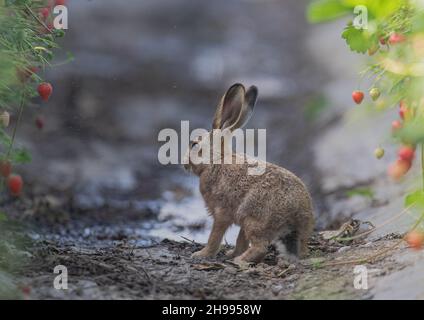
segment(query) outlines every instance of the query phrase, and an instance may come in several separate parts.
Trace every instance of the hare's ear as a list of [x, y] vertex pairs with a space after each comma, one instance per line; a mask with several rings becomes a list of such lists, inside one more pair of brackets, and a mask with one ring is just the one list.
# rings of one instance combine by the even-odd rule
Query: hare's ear
[[233, 130], [235, 129], [244, 127], [252, 116], [257, 99], [258, 95], [258, 90], [256, 86], [251, 86], [247, 91], [245, 95], [243, 106], [242, 108], [238, 119], [231, 129]]
[[217, 108], [213, 121], [212, 128], [215, 129], [223, 129], [231, 127], [236, 124], [239, 118], [241, 111], [243, 107], [245, 96], [245, 89], [243, 85], [238, 83], [231, 86], [226, 92]]

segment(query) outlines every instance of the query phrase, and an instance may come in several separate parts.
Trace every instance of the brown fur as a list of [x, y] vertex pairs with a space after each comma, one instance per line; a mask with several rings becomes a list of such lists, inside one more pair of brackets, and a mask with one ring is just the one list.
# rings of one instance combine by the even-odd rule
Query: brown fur
[[[311, 197], [302, 181], [291, 172], [274, 164], [266, 163], [265, 173], [261, 175], [248, 175], [247, 170], [249, 166], [245, 155], [232, 153], [233, 164], [205, 164], [195, 165], [191, 163], [185, 167], [200, 177], [200, 191], [205, 201], [207, 207], [214, 220], [212, 230], [206, 247], [192, 255], [196, 257], [213, 257], [218, 251], [224, 234], [230, 225], [235, 224], [241, 227], [234, 250], [228, 256], [247, 262], [260, 262], [266, 254], [268, 246], [277, 238], [281, 238], [289, 252], [298, 256], [304, 255], [307, 251], [307, 243], [314, 226]], [[251, 98], [252, 94], [251, 88], [246, 94], [243, 85], [236, 84], [229, 89], [217, 109], [213, 124], [214, 129], [233, 124], [241, 125], [249, 119], [241, 119], [248, 114], [245, 104], [250, 103], [252, 112], [257, 93], [256, 87], [253, 101], [242, 102], [243, 106], [236, 104], [241, 95]], [[235, 164], [235, 159], [241, 157], [243, 164]], [[231, 90], [231, 96], [226, 106], [226, 98]], [[240, 114], [234, 115], [234, 108], [238, 108]], [[208, 137], [214, 137], [212, 131]]]

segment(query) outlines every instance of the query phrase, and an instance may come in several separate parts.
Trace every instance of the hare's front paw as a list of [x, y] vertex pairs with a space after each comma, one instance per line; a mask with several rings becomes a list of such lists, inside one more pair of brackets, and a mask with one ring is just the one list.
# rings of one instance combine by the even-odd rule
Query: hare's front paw
[[233, 263], [237, 265], [241, 270], [245, 270], [249, 269], [249, 268], [252, 264], [252, 263], [245, 261], [241, 256], [237, 256], [239, 257], [234, 258]]
[[213, 253], [212, 255], [207, 248], [203, 248], [202, 250], [196, 252], [191, 255], [191, 258], [200, 258], [213, 257]]

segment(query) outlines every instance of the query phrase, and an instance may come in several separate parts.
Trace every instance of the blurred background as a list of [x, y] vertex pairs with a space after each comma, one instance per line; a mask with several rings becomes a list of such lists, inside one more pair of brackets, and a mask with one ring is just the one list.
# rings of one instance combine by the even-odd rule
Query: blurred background
[[[181, 120], [190, 120], [190, 129], [209, 128], [218, 101], [227, 88], [235, 82], [258, 86], [260, 94], [255, 113], [247, 128], [267, 128], [267, 159], [291, 170], [303, 179], [313, 194], [317, 217], [325, 215], [324, 204], [320, 191], [320, 178], [314, 167], [312, 146], [318, 128], [314, 120], [325, 102], [320, 90], [327, 77], [311, 55], [307, 40], [310, 36], [310, 28], [304, 19], [306, 2], [291, 0], [236, 1], [156, 0], [118, 2], [110, 0], [95, 1], [69, 0], [69, 29], [62, 43], [64, 49], [55, 62], [56, 66], [47, 71], [46, 80], [54, 84], [54, 94], [49, 103], [32, 112], [29, 108], [17, 139], [32, 152], [34, 162], [21, 168], [27, 180], [26, 192], [33, 193], [36, 204], [25, 213], [60, 228], [61, 235], [84, 232], [86, 237], [109, 225], [144, 239], [152, 236], [178, 238], [185, 236], [202, 242], [206, 240], [208, 219], [198, 189], [197, 178], [186, 173], [177, 165], [163, 166], [157, 161], [159, 131], [166, 128], [180, 129]], [[44, 127], [41, 132], [33, 125], [35, 113], [44, 116]], [[74, 55], [74, 61], [63, 65], [68, 51]], [[227, 233], [227, 241], [233, 242], [235, 229]], [[328, 222], [326, 217], [318, 219], [321, 227]]]

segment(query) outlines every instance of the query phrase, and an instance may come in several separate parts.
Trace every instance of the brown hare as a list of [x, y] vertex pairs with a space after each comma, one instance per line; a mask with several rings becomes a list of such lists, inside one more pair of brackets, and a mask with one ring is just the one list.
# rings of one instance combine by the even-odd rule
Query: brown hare
[[[206, 246], [201, 250], [194, 253], [191, 257], [214, 257], [219, 250], [222, 239], [227, 229], [233, 224], [240, 225], [240, 230], [234, 250], [226, 254], [240, 262], [260, 262], [267, 253], [268, 247], [274, 240], [279, 239], [284, 243], [287, 251], [296, 256], [303, 256], [307, 251], [307, 243], [314, 226], [314, 221], [311, 197], [302, 181], [291, 172], [274, 164], [263, 162], [265, 169], [262, 175], [248, 175], [249, 164], [247, 155], [233, 153], [231, 149], [231, 143], [227, 143], [223, 136], [217, 136], [218, 130], [213, 130], [191, 142], [186, 157], [185, 168], [200, 177], [200, 190], [208, 210], [214, 220], [212, 229]], [[252, 114], [258, 94], [258, 90], [254, 85], [246, 91], [244, 86], [240, 84], [234, 84], [226, 92], [217, 108], [212, 124], [212, 129], [226, 130], [227, 133], [244, 126]], [[193, 152], [201, 153], [205, 149], [213, 159], [208, 163], [195, 164], [191, 159]], [[231, 164], [217, 164], [216, 157], [222, 157], [230, 151]], [[216, 138], [221, 139], [221, 150], [217, 153], [209, 147]]]

